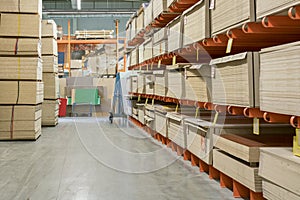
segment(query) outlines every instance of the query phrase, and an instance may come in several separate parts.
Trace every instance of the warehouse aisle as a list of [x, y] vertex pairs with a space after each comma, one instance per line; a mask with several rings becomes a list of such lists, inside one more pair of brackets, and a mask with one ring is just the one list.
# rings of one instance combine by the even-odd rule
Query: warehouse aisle
[[57, 128], [44, 128], [42, 136], [37, 142], [0, 142], [0, 199], [6, 200], [13, 199], [47, 200], [58, 199], [68, 200], [72, 199], [77, 200], [140, 200], [193, 199], [214, 200], [218, 199], [222, 200], [233, 199], [232, 192], [226, 189], [221, 189], [218, 182], [210, 180], [207, 174], [199, 172], [198, 168], [193, 167], [166, 147], [159, 144], [147, 135], [131, 125], [124, 119], [115, 124], [109, 124], [107, 118], [66, 118], [61, 120]]

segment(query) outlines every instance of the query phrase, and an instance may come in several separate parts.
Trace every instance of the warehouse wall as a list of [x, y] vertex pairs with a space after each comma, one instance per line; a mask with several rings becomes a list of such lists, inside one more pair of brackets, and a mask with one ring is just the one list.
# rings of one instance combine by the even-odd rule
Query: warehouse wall
[[75, 16], [71, 18], [64, 17], [64, 18], [59, 17], [55, 18], [51, 17], [56, 23], [57, 25], [61, 25], [63, 28], [64, 34], [67, 34], [68, 30], [68, 21], [70, 18], [71, 22], [71, 34], [74, 34], [76, 30], [103, 30], [101, 29], [108, 30], [115, 30], [115, 25], [114, 20], [118, 19], [120, 21], [119, 26], [120, 33], [125, 32], [126, 23], [129, 18], [129, 16], [102, 16], [102, 18], [99, 14], [99, 17], [79, 17]]

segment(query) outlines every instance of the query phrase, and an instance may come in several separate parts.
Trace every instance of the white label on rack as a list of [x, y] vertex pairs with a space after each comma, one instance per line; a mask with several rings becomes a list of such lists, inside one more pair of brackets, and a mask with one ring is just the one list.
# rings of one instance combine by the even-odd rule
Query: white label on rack
[[209, 9], [211, 10], [215, 9], [215, 1], [217, 0], [212, 0], [210, 1], [210, 5]]
[[216, 68], [215, 66], [211, 66], [211, 78], [215, 78]]

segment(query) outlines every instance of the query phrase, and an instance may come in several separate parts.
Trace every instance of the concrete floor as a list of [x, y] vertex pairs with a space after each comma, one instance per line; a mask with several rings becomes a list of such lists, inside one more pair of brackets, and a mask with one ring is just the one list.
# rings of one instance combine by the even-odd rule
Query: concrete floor
[[44, 128], [42, 135], [36, 142], [0, 142], [0, 199], [7, 200], [50, 200], [54, 199], [67, 200], [151, 200], [194, 200], [226, 200], [233, 199], [231, 190], [221, 189], [218, 182], [209, 179], [207, 173], [200, 173], [197, 167], [192, 167], [189, 162], [184, 161], [168, 148], [159, 144], [143, 132], [134, 127], [125, 120], [120, 120], [113, 124], [109, 124], [107, 118], [65, 118], [60, 120], [59, 125], [54, 128]]

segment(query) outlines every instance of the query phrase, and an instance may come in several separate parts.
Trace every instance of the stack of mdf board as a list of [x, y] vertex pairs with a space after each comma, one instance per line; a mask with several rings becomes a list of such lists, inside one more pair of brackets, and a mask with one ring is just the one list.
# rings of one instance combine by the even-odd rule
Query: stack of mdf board
[[[42, 20], [42, 48], [43, 70], [44, 92], [44, 102], [42, 106], [42, 126], [56, 126], [58, 122], [58, 107], [59, 101], [58, 103], [59, 93], [59, 81], [57, 73], [58, 71], [58, 65], [57, 38], [57, 28], [56, 23], [52, 20]], [[75, 63], [73, 60], [73, 64]]]
[[150, 1], [148, 5], [145, 9], [144, 12], [144, 26], [145, 28], [152, 23], [153, 19], [153, 1], [154, 0]]
[[152, 72], [149, 72], [144, 74], [145, 80], [145, 93], [149, 95], [153, 95], [154, 93], [154, 82], [155, 77]]
[[155, 117], [154, 106], [152, 105], [147, 104], [145, 107], [145, 121], [146, 127], [147, 125], [150, 129], [155, 130]]
[[131, 26], [131, 20], [129, 19], [126, 24], [126, 30], [125, 28], [126, 34], [126, 40], [129, 41], [131, 40], [131, 28], [132, 24]]
[[194, 155], [209, 165], [212, 165], [212, 139], [213, 129], [211, 128], [212, 124], [210, 121], [211, 120], [209, 116], [208, 116], [206, 120], [193, 118], [186, 118], [184, 121], [184, 134], [185, 148]]
[[158, 96], [165, 97], [166, 95], [167, 88], [166, 87], [167, 82], [166, 75], [167, 74], [165, 70], [157, 70], [152, 73], [155, 75], [154, 90], [154, 94]]
[[161, 28], [161, 29], [154, 33], [153, 36], [153, 57], [155, 57], [166, 53], [168, 48], [167, 45], [167, 29], [165, 28]]
[[156, 19], [161, 14], [168, 11], [167, 2], [167, 0], [152, 0], [153, 6], [154, 4], [153, 9], [153, 19]]
[[137, 78], [138, 84], [137, 92], [140, 94], [145, 94], [146, 87], [145, 80], [145, 74], [143, 73], [139, 73], [138, 76], [138, 80]]
[[136, 104], [137, 108], [138, 121], [142, 124], [144, 125], [145, 123], [145, 103], [138, 103]]
[[185, 68], [185, 74], [183, 96], [184, 99], [203, 102], [210, 102], [211, 100], [210, 94], [211, 90], [211, 69], [209, 65], [205, 64], [201, 65], [194, 65], [189, 68]]
[[137, 49], [138, 53], [138, 59], [139, 63], [143, 63], [144, 61], [144, 48], [143, 44], [142, 44], [137, 47], [138, 51]]
[[262, 179], [258, 174], [259, 152], [262, 147], [275, 146], [292, 146], [292, 140], [293, 130], [289, 126], [281, 125], [260, 124], [260, 135], [253, 135], [253, 123], [251, 119], [238, 120], [236, 119], [230, 120], [226, 119], [223, 125], [219, 127], [215, 127], [214, 134], [214, 145], [216, 149], [213, 152], [213, 166], [221, 172], [235, 180], [256, 193], [262, 192]]
[[170, 140], [178, 145], [183, 148], [186, 148], [186, 145], [183, 130], [183, 123], [184, 119], [188, 117], [188, 116], [180, 114], [181, 113], [172, 112], [168, 112], [166, 116], [167, 118], [167, 136]]
[[160, 105], [156, 105], [154, 106], [155, 114], [155, 131], [163, 136], [167, 138], [167, 118], [166, 116], [168, 112], [173, 112], [175, 111], [175, 107], [170, 105], [164, 105], [166, 106]]
[[202, 1], [192, 8], [183, 15], [183, 46], [194, 43], [195, 42], [200, 41], [206, 38], [210, 38], [210, 28], [209, 7], [209, 1], [205, 0], [207, 1]]
[[260, 161], [259, 174], [263, 179], [263, 194], [266, 199], [271, 200], [283, 200], [287, 199], [294, 200], [300, 200], [300, 186], [299, 188], [300, 180], [300, 173], [299, 169], [300, 165], [300, 158], [293, 156], [292, 148], [262, 148], [260, 155]]
[[247, 52], [243, 53], [212, 60], [210, 64], [212, 67], [212, 102], [217, 104], [226, 105], [231, 105], [249, 107], [255, 107], [259, 106], [259, 57], [258, 53], [254, 52]]
[[167, 91], [166, 96], [169, 97], [177, 99], [181, 99], [183, 94], [184, 75], [184, 71], [181, 69], [171, 69], [173, 70], [168, 70], [167, 75]]
[[14, 0], [2, 0], [0, 6], [1, 20], [0, 27], [0, 40], [1, 44], [0, 51], [0, 62], [2, 66], [0, 68], [0, 89], [2, 94], [0, 97], [0, 140], [36, 140], [41, 134], [41, 104], [43, 100], [42, 66], [40, 41], [41, 35], [41, 27], [42, 1], [34, 0], [30, 2]]
[[213, 35], [223, 32], [231, 28], [240, 26], [241, 25], [246, 22], [251, 21], [255, 21], [255, 1], [253, 0], [242, 0], [238, 1], [232, 0], [216, 0], [214, 4], [215, 5], [211, 5], [211, 18], [211, 31]]
[[131, 92], [133, 93], [137, 93], [138, 91], [138, 75], [134, 75], [132, 76], [131, 77], [131, 85], [132, 89]]
[[142, 30], [144, 29], [144, 16], [145, 12], [144, 11], [147, 4], [145, 3], [143, 3], [140, 8], [137, 12], [137, 25], [136, 23], [137, 29], [137, 33], [138, 33]]
[[131, 28], [130, 26], [131, 29], [130, 34], [130, 38], [131, 40], [134, 39], [137, 33], [136, 30], [136, 23], [137, 17], [134, 15], [131, 20]]
[[179, 17], [167, 25], [167, 29], [168, 43], [168, 52], [172, 52], [176, 50], [181, 48], [182, 46], [182, 31], [181, 18]]
[[300, 81], [298, 74], [300, 73], [299, 62], [300, 64], [300, 42], [293, 43], [277, 46], [264, 49], [260, 52], [261, 67], [260, 68], [260, 104], [261, 110], [289, 115], [293, 115], [300, 116], [300, 110], [299, 106], [300, 100], [300, 95], [297, 91]]
[[138, 64], [138, 53], [137, 48], [135, 48], [131, 51], [130, 56], [131, 54], [130, 59], [130, 66], [134, 66], [134, 65]]
[[278, 14], [285, 10], [286, 10], [295, 5], [300, 4], [300, 1], [298, 0], [275, 0], [277, 1], [271, 0], [256, 0], [256, 15], [258, 19], [262, 18], [269, 15]]
[[82, 31], [75, 31], [76, 40], [77, 39], [104, 39], [113, 38], [113, 35], [114, 31], [112, 30], [84, 30]]
[[148, 60], [152, 58], [153, 56], [153, 45], [152, 38], [150, 38], [143, 44], [144, 46], [144, 54], [143, 56], [144, 60]]

